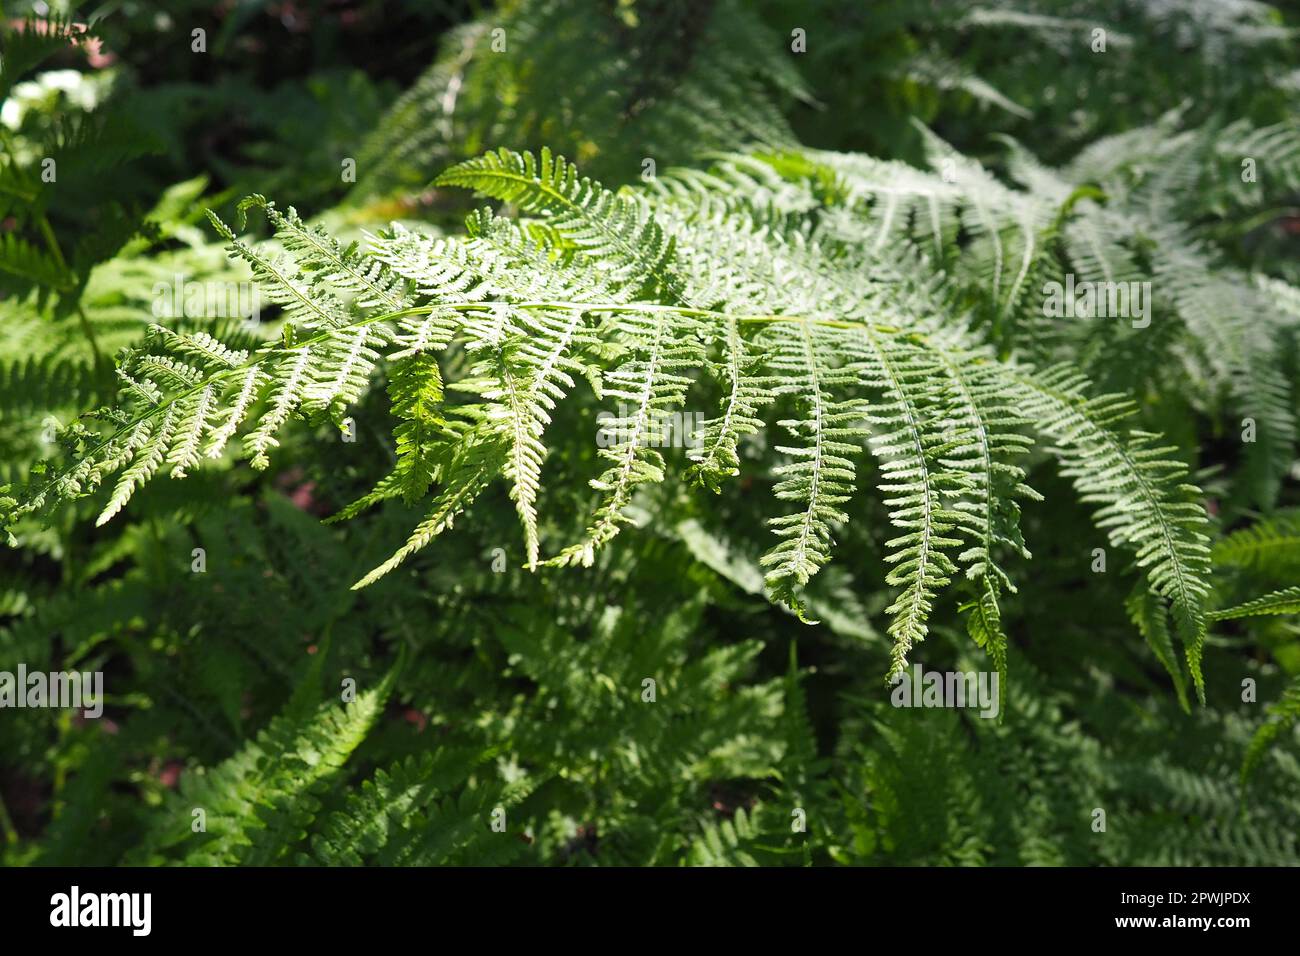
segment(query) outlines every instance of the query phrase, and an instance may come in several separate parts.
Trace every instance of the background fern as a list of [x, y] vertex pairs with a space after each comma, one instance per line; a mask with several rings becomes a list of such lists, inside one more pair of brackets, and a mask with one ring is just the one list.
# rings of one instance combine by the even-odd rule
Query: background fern
[[[0, 860], [20, 864], [1030, 865], [1287, 864], [1297, 863], [1296, 392], [1295, 196], [1300, 184], [1291, 21], [1266, 5], [964, 3], [580, 3], [552, 0], [477, 6], [345, 3], [346, 13], [306, 9], [307, 32], [290, 35], [269, 12], [179, 3], [167, 23], [138, 11], [6, 23], [0, 202], [0, 502], [11, 545], [0, 557], [0, 668], [103, 670], [108, 697], [101, 721], [41, 708], [0, 711]], [[998, 674], [1002, 715], [892, 707], [885, 679], [912, 665]], [[1051, 319], [1042, 309], [1046, 283], [1151, 281], [1151, 323]], [[256, 283], [259, 318], [158, 306], [178, 278], [216, 288]], [[238, 61], [188, 55], [191, 24]]]

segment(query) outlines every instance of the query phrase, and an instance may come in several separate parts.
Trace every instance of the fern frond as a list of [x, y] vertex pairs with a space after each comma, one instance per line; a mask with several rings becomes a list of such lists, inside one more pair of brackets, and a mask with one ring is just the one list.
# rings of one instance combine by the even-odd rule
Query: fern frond
[[443, 387], [442, 377], [436, 356], [418, 351], [403, 362], [395, 363], [390, 378], [389, 390], [393, 413], [401, 422], [393, 429], [397, 461], [393, 471], [394, 491], [412, 504], [424, 496], [433, 480], [435, 471], [435, 450], [440, 438], [444, 437], [445, 420], [442, 413]]
[[1248, 746], [1242, 763], [1240, 775], [1241, 784], [1244, 789], [1266, 753], [1282, 735], [1300, 721], [1300, 677], [1295, 677], [1285, 689], [1280, 700], [1269, 706], [1268, 720], [1254, 734]]
[[139, 423], [122, 445], [123, 463], [130, 463], [116, 485], [108, 503], [95, 521], [98, 526], [105, 524], [127, 504], [135, 491], [149, 480], [161, 467], [174, 434], [176, 418], [176, 405], [167, 408], [156, 425], [147, 420]]
[[456, 517], [467, 508], [490, 483], [496, 471], [503, 466], [506, 452], [495, 436], [469, 433], [459, 443], [448, 462], [440, 467], [441, 488], [425, 520], [416, 527], [404, 545], [388, 559], [353, 585], [354, 590], [368, 586], [396, 568], [410, 556], [428, 545], [432, 539], [451, 527]]
[[[1029, 556], [1019, 529], [1019, 500], [1036, 497], [1015, 459], [1029, 447], [1028, 425], [1056, 439], [1066, 470], [1113, 544], [1131, 550], [1159, 607], [1168, 602], [1198, 690], [1208, 572], [1204, 514], [1180, 464], [1147, 433], [1116, 431], [1132, 406], [1112, 396], [1088, 398], [1086, 379], [1065, 369], [1039, 372], [1000, 360], [975, 332], [949, 320], [957, 296], [924, 255], [886, 240], [865, 251], [851, 221], [822, 232], [806, 218], [814, 201], [863, 207], [875, 240], [896, 234], [878, 217], [902, 216], [898, 236], [934, 238], [946, 259], [962, 231], [1001, 261], [979, 293], [996, 313], [1014, 318], [1069, 202], [1068, 186], [1021, 155], [1015, 167], [1040, 195], [1023, 199], [972, 166], [964, 187], [919, 172], [892, 213], [877, 170], [848, 157], [781, 153], [768, 166], [788, 182], [783, 198], [761, 208], [743, 194], [747, 183], [766, 181], [751, 158], [719, 157], [712, 172], [725, 201], [699, 206], [693, 187], [612, 194], [559, 158], [500, 150], [451, 169], [439, 182], [476, 189], [535, 214], [516, 223], [482, 212], [469, 218], [467, 237], [446, 239], [397, 227], [370, 237], [365, 251], [345, 246], [258, 196], [240, 206], [265, 210], [286, 253], [255, 249], [214, 218], [214, 225], [290, 318], [282, 339], [248, 354], [200, 334], [155, 332], [121, 364], [127, 408], [104, 413], [105, 435], [79, 425], [66, 436], [79, 456], [66, 470], [41, 474], [9, 520], [93, 490], [109, 475], [123, 471], [102, 518], [109, 518], [164, 464], [178, 476], [221, 452], [246, 423], [242, 455], [262, 469], [292, 416], [335, 421], [361, 398], [380, 361], [387, 364], [396, 429], [395, 469], [335, 519], [399, 495], [413, 504], [434, 489], [425, 517], [400, 548], [355, 585], [372, 584], [429, 544], [497, 478], [505, 479], [522, 528], [526, 565], [595, 564], [595, 553], [629, 523], [638, 488], [664, 480], [669, 461], [660, 453], [690, 390], [710, 378], [721, 399], [718, 413], [699, 430], [686, 473], [715, 489], [740, 470], [740, 441], [762, 428], [761, 409], [771, 403], [793, 411], [776, 423], [792, 440], [777, 447], [774, 494], [790, 510], [768, 521], [777, 541], [760, 560], [769, 596], [804, 614], [803, 588], [828, 561], [857, 483], [855, 458], [867, 449], [881, 462], [878, 484], [895, 536], [886, 541], [893, 676], [904, 668], [910, 647], [926, 637], [934, 602], [961, 570], [968, 582], [961, 606], [971, 636], [1004, 674], [1009, 643], [1001, 628], [1001, 594], [1016, 590], [1005, 559]], [[597, 451], [606, 468], [591, 484], [600, 496], [583, 538], [542, 563], [539, 506], [551, 416], [583, 378], [598, 396], [624, 406], [599, 432], [613, 441]], [[444, 404], [442, 372], [458, 372], [447, 385], [471, 400]]]
[[952, 506], [954, 499], [972, 490], [971, 480], [963, 470], [952, 467], [949, 457], [969, 441], [962, 427], [952, 422], [936, 381], [942, 381], [941, 367], [933, 354], [895, 336], [878, 335], [862, 332], [864, 380], [886, 396], [867, 416], [880, 431], [870, 439], [871, 452], [881, 459], [881, 492], [890, 496], [882, 499], [890, 510], [890, 522], [902, 534], [885, 542], [890, 551], [886, 560], [892, 567], [885, 581], [903, 588], [887, 611], [894, 616], [888, 630], [894, 640], [891, 668], [886, 680], [892, 680], [908, 666], [906, 656], [914, 644], [924, 639], [935, 593], [948, 584], [957, 567], [947, 552], [963, 543], [955, 535], [965, 516]]
[[[275, 719], [258, 737], [210, 772], [183, 775], [180, 793], [170, 802], [146, 843], [145, 852], [168, 852], [178, 848], [189, 865], [268, 865], [285, 857], [301, 835], [303, 821], [312, 819], [320, 806], [314, 797], [319, 789], [339, 774], [344, 763], [368, 733], [380, 715], [396, 674], [396, 669], [377, 685], [342, 707], [330, 701], [301, 715], [287, 713]], [[192, 832], [191, 810], [200, 809], [205, 813], [206, 831]]]
[[[960, 610], [964, 613], [967, 632], [970, 638], [990, 656], [998, 675], [1000, 688], [1008, 687], [1007, 678], [1008, 670], [1007, 661], [1009, 640], [1003, 628], [1001, 610], [998, 597], [998, 587], [993, 578], [985, 576], [978, 581], [979, 594], [973, 599], [961, 605]], [[999, 711], [999, 720], [1006, 712], [1007, 708], [1004, 702]], [[1005, 695], [1005, 690], [999, 692]]]
[[1152, 591], [1169, 601], [1199, 698], [1205, 699], [1200, 663], [1206, 628], [1204, 604], [1209, 591], [1208, 523], [1203, 506], [1192, 499], [1200, 491], [1185, 482], [1186, 466], [1170, 458], [1173, 449], [1157, 446], [1152, 435], [1134, 430], [1124, 439], [1112, 427], [1132, 414], [1131, 402], [1116, 396], [1084, 398], [1084, 378], [1068, 368], [1056, 368], [1031, 376], [1016, 376], [1028, 415], [1059, 444], [1065, 474], [1071, 478], [1084, 501], [1098, 505], [1096, 524], [1106, 531], [1112, 545], [1133, 551]]
[[305, 276], [294, 262], [286, 256], [260, 252], [241, 239], [212, 211], [208, 209], [207, 216], [214, 229], [226, 240], [230, 253], [248, 263], [260, 288], [271, 302], [282, 307], [288, 320], [307, 329], [336, 328], [346, 324], [348, 316], [345, 308], [325, 282], [313, 281]]
[[727, 318], [718, 337], [723, 351], [722, 358], [711, 366], [712, 374], [723, 381], [726, 392], [720, 414], [706, 421], [700, 431], [698, 446], [689, 452], [692, 463], [686, 473], [687, 478], [718, 492], [721, 482], [740, 473], [738, 446], [743, 436], [756, 434], [764, 425], [757, 412], [776, 398], [772, 377], [761, 373], [766, 361], [766, 354], [759, 351], [742, 336], [739, 322], [732, 318]]
[[[422, 829], [447, 822], [438, 819], [439, 801], [464, 786], [468, 777], [490, 754], [453, 750], [441, 750], [435, 754], [426, 753], [379, 770], [349, 795], [343, 808], [325, 817], [319, 833], [312, 837], [312, 859], [316, 864], [331, 866], [359, 866], [373, 860], [392, 863], [398, 855], [409, 852], [408, 841], [419, 840]], [[491, 805], [513, 803], [502, 793], [492, 792], [493, 801], [482, 800], [483, 814], [476, 819], [479, 844], [502, 837], [491, 832], [487, 811]], [[445, 864], [455, 861], [450, 854], [427, 862]], [[462, 845], [472, 842], [464, 833]]]
[[1282, 589], [1233, 607], [1212, 611], [1209, 616], [1213, 620], [1229, 620], [1252, 616], [1293, 614], [1300, 613], [1300, 586]]
[[14, 278], [0, 280], [4, 282], [4, 288], [14, 291], [24, 291], [33, 284], [58, 291], [71, 288], [76, 280], [65, 264], [14, 233], [7, 233], [0, 237], [0, 271]]
[[360, 254], [355, 243], [345, 248], [320, 227], [303, 223], [293, 206], [282, 212], [264, 197], [256, 194], [243, 199], [237, 207], [242, 221], [248, 209], [257, 208], [263, 211], [285, 249], [294, 254], [301, 269], [315, 273], [334, 288], [350, 294], [361, 309], [382, 308], [386, 311], [399, 311], [409, 303], [406, 286], [400, 276], [385, 268], [384, 262]]
[[776, 499], [798, 503], [797, 510], [767, 522], [780, 541], [762, 556], [760, 563], [766, 570], [765, 581], [772, 594], [803, 614], [803, 606], [796, 592], [828, 561], [834, 525], [846, 520], [841, 507], [852, 495], [855, 472], [850, 456], [861, 451], [856, 439], [865, 435], [866, 409], [860, 400], [835, 398], [832, 390], [857, 384], [858, 366], [837, 363], [828, 331], [799, 320], [776, 324], [763, 333], [762, 345], [769, 353], [768, 365], [782, 381], [773, 391], [794, 396], [800, 417], [778, 422], [797, 444], [775, 448], [791, 460], [773, 469], [779, 479], [773, 490]]
[[602, 259], [616, 282], [641, 289], [652, 297], [679, 295], [684, 286], [673, 265], [673, 247], [645, 205], [626, 196], [609, 192], [588, 178], [580, 176], [574, 166], [543, 147], [538, 157], [529, 152], [519, 153], [504, 148], [456, 166], [439, 176], [435, 184], [461, 186], [518, 206], [524, 211], [546, 217], [546, 222], [589, 257]]
[[1244, 447], [1248, 465], [1246, 478], [1252, 499], [1261, 507], [1272, 507], [1283, 476], [1293, 463], [1296, 429], [1290, 389], [1275, 360], [1276, 347], [1264, 315], [1268, 310], [1255, 287], [1225, 268], [1216, 266], [1201, 244], [1180, 230], [1165, 228], [1155, 232], [1155, 276], [1205, 350], [1219, 381], [1225, 383], [1234, 396], [1236, 411], [1254, 421], [1254, 439]]
[[12, 87], [22, 76], [59, 51], [93, 36], [88, 34], [84, 25], [74, 23], [71, 17], [55, 14], [45, 17], [28, 16], [16, 24], [7, 24], [4, 31], [4, 47], [0, 55], [0, 101], [7, 100]]
[[590, 484], [604, 495], [582, 542], [567, 547], [546, 563], [555, 565], [592, 564], [595, 551], [613, 539], [627, 519], [624, 511], [636, 486], [664, 480], [664, 457], [655, 449], [671, 444], [672, 413], [681, 407], [692, 380], [686, 373], [702, 365], [703, 353], [694, 322], [685, 317], [671, 323], [657, 312], [621, 314], [617, 321], [618, 340], [630, 350], [631, 356], [606, 373], [602, 397], [627, 402], [625, 411], [608, 419], [603, 427], [614, 443], [599, 452], [612, 465]]
[[1232, 567], [1282, 580], [1292, 577], [1300, 570], [1300, 510], [1287, 509], [1262, 518], [1239, 530], [1232, 532], [1215, 543], [1212, 557], [1216, 566]]
[[1167, 609], [1159, 596], [1149, 589], [1138, 587], [1130, 595], [1125, 605], [1130, 618], [1144, 638], [1159, 662], [1171, 676], [1181, 705], [1185, 711], [1190, 710], [1186, 692], [1184, 671], [1176, 656], [1170, 632]]

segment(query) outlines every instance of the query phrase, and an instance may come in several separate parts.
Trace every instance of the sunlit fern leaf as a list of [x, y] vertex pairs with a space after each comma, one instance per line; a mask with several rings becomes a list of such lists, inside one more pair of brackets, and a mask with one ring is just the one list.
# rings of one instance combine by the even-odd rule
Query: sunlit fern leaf
[[[494, 403], [488, 414], [511, 447], [504, 475], [513, 483], [511, 492], [524, 529], [527, 567], [534, 569], [539, 559], [536, 502], [542, 486], [541, 468], [547, 450], [541, 440], [555, 407], [575, 385], [574, 375], [595, 375], [593, 367], [574, 357], [597, 341], [589, 329], [589, 318], [576, 307], [566, 312], [526, 311], [519, 315], [518, 330], [506, 349], [499, 350], [494, 357], [497, 368], [497, 383], [481, 394]], [[606, 394], [623, 397], [612, 390]]]
[[1293, 462], [1296, 430], [1291, 389], [1276, 362], [1276, 347], [1269, 321], [1265, 320], [1266, 304], [1254, 286], [1233, 271], [1215, 263], [1200, 243], [1181, 230], [1166, 227], [1155, 231], [1154, 258], [1156, 280], [1205, 349], [1209, 362], [1235, 397], [1235, 408], [1245, 419], [1238, 424], [1249, 440], [1242, 442], [1247, 465], [1243, 475], [1251, 498], [1257, 506], [1272, 507], [1282, 479]]
[[652, 294], [674, 295], [681, 292], [684, 284], [673, 268], [673, 247], [643, 203], [605, 190], [587, 177], [581, 177], [573, 165], [543, 149], [538, 156], [502, 149], [456, 166], [437, 177], [436, 184], [461, 186], [516, 205], [526, 212], [546, 216], [548, 224], [562, 233], [587, 256], [602, 259], [620, 284], [642, 287]]
[[860, 400], [834, 398], [834, 391], [857, 382], [859, 367], [840, 363], [834, 356], [838, 344], [828, 331], [798, 319], [790, 324], [778, 323], [763, 332], [762, 344], [771, 354], [767, 364], [781, 381], [774, 389], [778, 395], [793, 395], [799, 417], [778, 422], [790, 435], [794, 444], [775, 448], [790, 459], [773, 470], [780, 479], [774, 488], [774, 497], [798, 505], [792, 512], [768, 521], [780, 541], [761, 558], [768, 587], [775, 596], [803, 613], [797, 593], [829, 558], [835, 525], [847, 520], [841, 508], [854, 491], [855, 467], [850, 457], [860, 454], [867, 409]]
[[1241, 174], [1243, 157], [1251, 158], [1258, 169], [1263, 169], [1263, 186], [1271, 194], [1280, 194], [1300, 188], [1300, 125], [1293, 120], [1262, 127], [1255, 126], [1249, 120], [1241, 119], [1222, 129], [1215, 138], [1214, 148], [1234, 173]]
[[1203, 505], [1194, 498], [1200, 491], [1185, 482], [1186, 466], [1172, 458], [1173, 449], [1159, 447], [1150, 434], [1134, 431], [1124, 438], [1113, 427], [1133, 414], [1132, 403], [1118, 396], [1085, 397], [1081, 375], [1063, 366], [1030, 376], [1016, 374], [1027, 413], [1036, 420], [1038, 429], [1058, 442], [1065, 474], [1071, 478], [1084, 501], [1098, 506], [1095, 523], [1107, 532], [1111, 545], [1132, 551], [1153, 592], [1169, 600], [1198, 696], [1204, 701], [1204, 687], [1200, 664], [1206, 628], [1205, 600], [1209, 592], [1208, 520]]
[[[1184, 472], [1149, 435], [1116, 432], [1131, 408], [1115, 397], [1087, 398], [1087, 381], [1069, 369], [1039, 372], [1003, 361], [954, 315], [952, 293], [924, 254], [888, 243], [873, 252], [853, 230], [819, 231], [818, 203], [844, 200], [821, 158], [771, 158], [790, 188], [747, 197], [745, 184], [764, 180], [751, 158], [717, 158], [718, 202], [701, 202], [695, 189], [610, 193], [559, 158], [498, 151], [449, 171], [442, 182], [484, 191], [535, 215], [515, 222], [478, 212], [464, 237], [436, 237], [396, 227], [373, 236], [361, 252], [255, 196], [242, 206], [265, 209], [285, 252], [251, 246], [214, 218], [214, 225], [289, 318], [282, 337], [249, 354], [197, 333], [154, 332], [121, 362], [124, 406], [98, 414], [100, 432], [78, 421], [63, 434], [77, 455], [65, 468], [42, 466], [21, 502], [6, 501], [7, 523], [89, 492], [120, 472], [103, 520], [120, 511], [138, 487], [167, 465], [178, 477], [243, 433], [242, 457], [263, 468], [292, 417], [336, 421], [361, 398], [381, 362], [388, 367], [396, 428], [395, 471], [335, 517], [341, 520], [388, 498], [427, 499], [427, 516], [395, 553], [356, 584], [372, 584], [429, 544], [495, 480], [505, 479], [522, 528], [527, 564], [594, 564], [597, 551], [633, 519], [637, 494], [667, 477], [670, 446], [692, 389], [705, 385], [720, 401], [687, 459], [687, 472], [715, 489], [741, 469], [740, 441], [762, 428], [764, 407], [776, 402], [788, 440], [777, 448], [773, 493], [783, 512], [769, 522], [778, 541], [762, 559], [770, 596], [803, 612], [802, 588], [828, 561], [858, 485], [856, 458], [869, 449], [881, 463], [877, 481], [894, 535], [886, 541], [894, 675], [926, 633], [935, 602], [963, 572], [969, 633], [1003, 672], [1008, 643], [1000, 628], [999, 595], [1015, 587], [1006, 559], [1029, 556], [1019, 530], [1019, 499], [1035, 497], [1015, 460], [1027, 447], [1030, 424], [1056, 440], [1070, 476], [1115, 544], [1131, 549], [1152, 593], [1169, 603], [1199, 691], [1207, 572], [1201, 511]], [[598, 399], [623, 406], [592, 429], [605, 471], [596, 478], [597, 507], [581, 540], [541, 562], [547, 425], [561, 402], [582, 406], [581, 378]], [[998, 186], [994, 228], [1014, 253], [1019, 232], [1009, 188]], [[1023, 268], [998, 269], [1000, 292], [977, 290], [1000, 308], [1022, 298]], [[905, 216], [928, 238], [926, 192]], [[832, 158], [846, 176], [874, 175]], [[442, 386], [469, 400], [442, 402]]]
[[172, 439], [176, 421], [176, 405], [167, 407], [156, 426], [147, 420], [140, 422], [127, 437], [123, 445], [123, 463], [129, 463], [115, 487], [109, 502], [97, 518], [96, 525], [103, 525], [124, 507], [137, 489], [149, 480], [160, 468]]
[[283, 213], [261, 195], [253, 195], [241, 201], [238, 207], [241, 219], [251, 207], [261, 209], [275, 229], [276, 235], [287, 250], [294, 254], [301, 269], [319, 274], [336, 289], [351, 295], [360, 308], [381, 308], [387, 311], [397, 311], [407, 304], [409, 298], [406, 284], [398, 274], [384, 268], [383, 261], [368, 257], [359, 252], [355, 243], [345, 248], [320, 227], [304, 223], [292, 206]]
[[953, 246], [960, 226], [961, 189], [941, 176], [897, 161], [885, 161], [862, 155], [806, 151], [808, 159], [830, 171], [840, 180], [846, 192], [843, 211], [838, 216], [833, 213], [827, 220], [838, 237], [862, 246], [869, 253], [880, 253], [901, 238], [909, 235], [930, 250], [936, 261], [941, 261]]
[[708, 419], [701, 428], [697, 446], [690, 451], [691, 464], [686, 476], [717, 492], [722, 481], [740, 474], [739, 444], [744, 436], [756, 434], [764, 425], [757, 416], [759, 410], [776, 398], [772, 379], [764, 373], [764, 355], [742, 337], [739, 322], [727, 318], [720, 335], [721, 355], [714, 367], [714, 375], [724, 382], [723, 407], [718, 416]]
[[966, 424], [952, 421], [942, 389], [936, 387], [944, 372], [933, 353], [899, 337], [863, 331], [858, 341], [865, 382], [885, 396], [869, 409], [867, 418], [877, 430], [868, 443], [881, 462], [879, 488], [890, 511], [890, 522], [901, 534], [887, 541], [889, 572], [885, 581], [902, 589], [888, 610], [893, 617], [888, 631], [895, 640], [889, 680], [905, 670], [910, 647], [924, 639], [935, 593], [947, 585], [958, 568], [949, 553], [963, 542], [957, 535], [965, 517], [954, 506], [956, 499], [974, 490], [970, 477], [963, 469], [954, 467], [949, 456], [970, 443]]
[[1018, 194], [1004, 186], [978, 163], [958, 152], [923, 125], [914, 124], [921, 131], [930, 163], [943, 179], [954, 184], [962, 197], [961, 223], [973, 239], [967, 256], [963, 257], [975, 280], [985, 284], [994, 309], [1004, 315], [1024, 292], [1033, 262], [1040, 253], [1038, 232], [1046, 225], [1051, 213], [1036, 196]]
[[1232, 607], [1211, 611], [1209, 617], [1213, 620], [1229, 620], [1252, 616], [1292, 614], [1300, 613], [1300, 587], [1288, 587]]
[[912, 58], [907, 65], [909, 78], [941, 90], [959, 89], [981, 103], [996, 107], [1022, 119], [1032, 118], [1032, 112], [1009, 98], [989, 83], [958, 62], [937, 53], [928, 53]]
[[210, 369], [229, 369], [239, 367], [247, 361], [249, 354], [245, 349], [232, 350], [204, 330], [191, 333], [173, 331], [158, 325], [151, 325], [147, 331], [148, 340], [157, 342], [161, 348], [197, 362]]
[[[960, 610], [964, 613], [967, 632], [971, 639], [989, 655], [997, 672], [1002, 695], [1007, 694], [1008, 682], [1007, 651], [1010, 640], [1003, 629], [997, 582], [992, 578], [985, 576], [978, 580], [979, 592], [977, 596], [961, 605]], [[1004, 701], [999, 713], [1000, 720], [1007, 709]]]
[[614, 321], [619, 342], [628, 348], [631, 356], [605, 374], [603, 397], [621, 402], [620, 412], [605, 420], [602, 427], [611, 444], [600, 449], [600, 456], [610, 462], [610, 467], [590, 483], [603, 497], [583, 540], [566, 548], [547, 563], [560, 565], [577, 563], [590, 567], [596, 549], [608, 543], [628, 519], [624, 512], [637, 485], [664, 480], [664, 457], [655, 449], [671, 445], [674, 413], [680, 409], [692, 380], [687, 374], [701, 365], [703, 352], [694, 321], [686, 317], [668, 322], [662, 314], [650, 312], [621, 314]]
[[230, 228], [209, 210], [207, 216], [212, 225], [227, 242], [232, 254], [248, 262], [258, 283], [258, 290], [273, 303], [282, 307], [288, 320], [307, 329], [334, 328], [346, 324], [347, 312], [344, 306], [324, 283], [313, 283], [288, 256], [260, 251], [237, 237]]
[[467, 433], [453, 452], [449, 461], [440, 467], [441, 486], [425, 519], [414, 530], [404, 545], [388, 559], [353, 585], [355, 590], [373, 583], [396, 568], [412, 555], [428, 545], [432, 539], [451, 527], [456, 517], [467, 508], [490, 483], [496, 471], [503, 467], [506, 451], [495, 435]]

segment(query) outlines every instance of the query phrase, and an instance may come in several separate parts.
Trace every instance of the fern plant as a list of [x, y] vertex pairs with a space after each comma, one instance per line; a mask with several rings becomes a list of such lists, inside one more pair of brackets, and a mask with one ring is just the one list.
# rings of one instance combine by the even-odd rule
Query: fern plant
[[[27, 707], [0, 720], [0, 861], [7, 865], [1279, 865], [1299, 860], [1296, 750], [1296, 279], [1292, 209], [1300, 171], [1284, 16], [1262, 4], [883, 4], [522, 1], [404, 9], [350, 4], [344, 57], [334, 9], [299, 8], [296, 33], [273, 8], [114, 9], [89, 26], [110, 53], [87, 60], [80, 26], [41, 17], [4, 26], [5, 150], [0, 172], [0, 524], [0, 669], [105, 671], [105, 720]], [[998, 677], [999, 717], [894, 706], [888, 684], [918, 666]], [[257, 285], [263, 322], [156, 308], [175, 278]], [[1145, 290], [1134, 315], [1072, 319], [1049, 311], [1050, 290], [1082, 284]], [[207, 26], [215, 57], [183, 57], [190, 22]], [[42, 184], [39, 160], [52, 152], [60, 177]]]
[[[482, 212], [470, 218], [466, 239], [437, 238], [399, 228], [374, 237], [367, 253], [342, 244], [257, 196], [240, 206], [264, 208], [287, 252], [267, 256], [212, 219], [286, 317], [283, 338], [253, 354], [229, 349], [209, 336], [156, 330], [119, 368], [129, 403], [100, 413], [101, 432], [78, 425], [63, 435], [75, 456], [11, 505], [11, 521], [115, 481], [99, 524], [121, 511], [137, 489], [163, 469], [179, 478], [205, 458], [219, 457], [247, 420], [242, 453], [262, 468], [292, 414], [343, 424], [386, 350], [399, 429], [395, 471], [344, 514], [396, 495], [418, 500], [436, 482], [427, 515], [393, 556], [357, 582], [369, 585], [430, 543], [498, 476], [507, 482], [523, 528], [526, 565], [585, 563], [618, 534], [637, 487], [664, 479], [664, 424], [682, 408], [698, 374], [725, 392], [691, 467], [693, 476], [712, 487], [734, 475], [737, 445], [770, 401], [789, 409], [778, 423], [789, 436], [772, 494], [787, 505], [768, 520], [777, 541], [762, 559], [771, 596], [802, 612], [801, 589], [826, 562], [865, 448], [880, 461], [878, 485], [898, 534], [889, 543], [890, 583], [900, 588], [890, 611], [895, 651], [890, 677], [904, 670], [909, 649], [926, 636], [933, 599], [960, 573], [971, 592], [972, 633], [1000, 661], [1006, 641], [997, 624], [997, 596], [1013, 583], [1000, 564], [1008, 550], [1024, 552], [1015, 522], [1016, 499], [1032, 495], [1015, 460], [1030, 442], [1023, 429], [1031, 422], [1055, 442], [1066, 468], [1115, 546], [1130, 550], [1151, 594], [1169, 606], [1198, 692], [1208, 579], [1206, 519], [1183, 465], [1154, 436], [1124, 427], [1132, 407], [1118, 397], [1091, 396], [1076, 372], [1001, 361], [966, 327], [911, 310], [909, 277], [866, 280], [874, 264], [867, 249], [819, 235], [812, 175], [786, 175], [757, 158], [734, 170], [803, 205], [805, 213], [764, 224], [758, 210], [700, 208], [688, 190], [649, 196], [607, 191], [546, 150], [538, 156], [502, 150], [452, 168], [438, 180], [507, 201], [532, 218], [517, 222]], [[597, 395], [625, 403], [593, 486], [600, 496], [582, 537], [542, 558], [537, 516], [547, 422], [582, 378]], [[446, 386], [436, 357], [457, 350], [466, 376]], [[442, 400], [445, 386], [474, 397], [454, 404]]]

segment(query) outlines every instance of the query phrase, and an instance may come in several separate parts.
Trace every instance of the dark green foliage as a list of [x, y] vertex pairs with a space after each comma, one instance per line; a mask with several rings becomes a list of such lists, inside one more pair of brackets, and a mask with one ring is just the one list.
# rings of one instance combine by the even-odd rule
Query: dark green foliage
[[[107, 693], [100, 719], [59, 708], [0, 708], [0, 860], [6, 865], [1292, 865], [1299, 863], [1297, 393], [1296, 199], [1300, 186], [1292, 23], [1266, 5], [891, 1], [883, 4], [518, 0], [491, 7], [350, 2], [303, 6], [300, 36], [259, 5], [181, 4], [161, 19], [127, 4], [95, 23], [6, 20], [0, 86], [9, 97], [0, 154], [0, 444], [0, 669], [101, 671]], [[1054, 315], [1044, 303], [1065, 282], [1150, 283], [1149, 314], [1093, 319]], [[997, 679], [996, 715], [971, 707], [899, 706], [913, 667]], [[186, 55], [189, 21], [208, 29], [209, 58]], [[252, 313], [223, 296], [257, 289]]]

